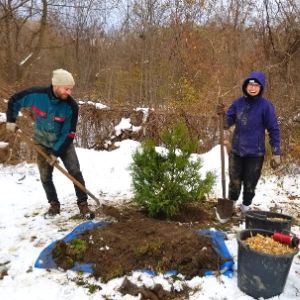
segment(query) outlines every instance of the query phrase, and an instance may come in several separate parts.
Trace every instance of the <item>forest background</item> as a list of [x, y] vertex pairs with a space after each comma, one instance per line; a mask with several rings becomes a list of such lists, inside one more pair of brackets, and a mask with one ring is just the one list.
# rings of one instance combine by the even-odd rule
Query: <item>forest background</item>
[[[292, 153], [299, 145], [300, 95], [300, 3], [296, 0], [218, 0], [114, 0], [110, 1], [98, 0], [52, 1], [40, 0], [0, 0], [0, 99], [6, 99], [16, 91], [29, 87], [49, 84], [53, 68], [64, 68], [72, 72], [76, 81], [75, 98], [85, 101], [100, 102], [110, 107], [150, 107], [158, 110], [184, 112], [186, 118], [202, 116], [208, 118], [214, 116], [217, 102], [222, 101], [228, 106], [235, 97], [241, 95], [241, 85], [245, 77], [252, 69], [266, 72], [268, 83], [265, 95], [274, 102], [280, 121], [284, 153]], [[5, 104], [1, 101], [2, 112]]]

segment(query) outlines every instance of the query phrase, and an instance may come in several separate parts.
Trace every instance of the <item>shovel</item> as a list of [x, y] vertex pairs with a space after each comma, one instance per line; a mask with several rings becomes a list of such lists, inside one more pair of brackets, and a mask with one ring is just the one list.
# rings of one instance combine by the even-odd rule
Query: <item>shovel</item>
[[[231, 217], [233, 213], [233, 201], [228, 199], [226, 199], [226, 189], [225, 168], [224, 147], [224, 116], [220, 113], [219, 120], [220, 144], [221, 145], [220, 149], [221, 159], [221, 175], [222, 193], [222, 197], [224, 198], [218, 198], [218, 201], [217, 206], [215, 211], [216, 213], [216, 217], [220, 223], [226, 223]], [[221, 100], [219, 103], [221, 104]]]
[[[53, 166], [57, 169], [73, 182], [73, 184], [77, 186], [80, 189], [87, 194], [95, 201], [98, 206], [100, 206], [100, 202], [90, 191], [86, 189], [86, 187], [82, 184], [75, 178], [67, 172], [64, 168], [59, 165], [59, 162], [55, 162]], [[37, 145], [34, 142], [31, 138], [27, 136], [19, 129], [18, 128], [17, 133], [27, 144], [31, 146], [41, 155], [49, 162], [51, 160], [49, 156]]]

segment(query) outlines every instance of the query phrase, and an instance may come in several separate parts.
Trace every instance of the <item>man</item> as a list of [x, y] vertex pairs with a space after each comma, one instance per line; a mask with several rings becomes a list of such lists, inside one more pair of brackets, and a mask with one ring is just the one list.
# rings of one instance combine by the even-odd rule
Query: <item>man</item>
[[[31, 88], [20, 92], [12, 96], [8, 102], [6, 127], [8, 131], [15, 132], [17, 128], [15, 122], [21, 108], [31, 108], [35, 120], [34, 129], [34, 140], [50, 158], [48, 161], [38, 153], [37, 160], [41, 181], [47, 197], [50, 206], [47, 214], [52, 216], [60, 213], [60, 204], [52, 178], [53, 168], [59, 156], [68, 172], [83, 185], [85, 184], [73, 142], [75, 135], [78, 118], [78, 106], [75, 100], [71, 96], [75, 83], [72, 74], [63, 69], [58, 69], [53, 71], [52, 83], [49, 87], [37, 88]], [[83, 218], [90, 219], [94, 218], [94, 214], [89, 208], [87, 202], [87, 194], [75, 185], [74, 186], [77, 198], [77, 204]]]
[[[265, 88], [265, 75], [260, 72], [252, 72], [245, 80], [242, 86], [244, 95], [234, 100], [226, 112], [224, 120], [224, 127], [228, 129], [232, 126], [235, 126], [229, 158], [229, 175], [230, 179], [229, 186], [229, 199], [234, 201], [238, 200], [241, 190], [243, 184], [243, 201], [240, 207], [242, 213], [248, 211], [255, 193], [256, 186], [261, 175], [265, 152], [265, 130], [267, 130], [272, 153], [271, 164], [272, 168], [277, 168], [280, 164], [281, 160], [280, 139], [280, 132], [275, 110], [271, 102], [266, 99], [262, 96]], [[225, 110], [224, 105], [220, 103], [217, 110], [218, 114], [224, 114]]]

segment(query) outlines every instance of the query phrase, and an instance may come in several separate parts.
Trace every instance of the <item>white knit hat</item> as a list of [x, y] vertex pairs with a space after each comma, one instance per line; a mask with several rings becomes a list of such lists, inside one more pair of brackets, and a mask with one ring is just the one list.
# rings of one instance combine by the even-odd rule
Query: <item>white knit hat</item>
[[75, 85], [75, 82], [73, 77], [71, 73], [63, 69], [57, 69], [53, 71], [52, 84], [54, 86], [64, 86]]

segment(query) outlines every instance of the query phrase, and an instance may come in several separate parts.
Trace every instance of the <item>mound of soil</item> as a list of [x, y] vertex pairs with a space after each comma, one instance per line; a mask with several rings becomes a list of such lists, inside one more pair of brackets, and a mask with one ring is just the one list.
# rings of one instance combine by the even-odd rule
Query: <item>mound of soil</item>
[[217, 227], [214, 220], [213, 207], [214, 203], [205, 202], [199, 205], [191, 205], [182, 210], [181, 214], [172, 220], [155, 219], [148, 217], [146, 213], [132, 206], [118, 208], [104, 205], [100, 213], [111, 217], [112, 223], [103, 227], [94, 228], [83, 233], [72, 247], [72, 251], [61, 240], [54, 249], [53, 255], [58, 265], [64, 269], [72, 268], [74, 262], [93, 263], [93, 274], [96, 278], [100, 277], [104, 281], [127, 274], [134, 270], [146, 269], [159, 273], [174, 270], [184, 275], [188, 279], [197, 275], [201, 277], [206, 270], [218, 270], [222, 260], [213, 249], [210, 238], [196, 233], [194, 229]]

